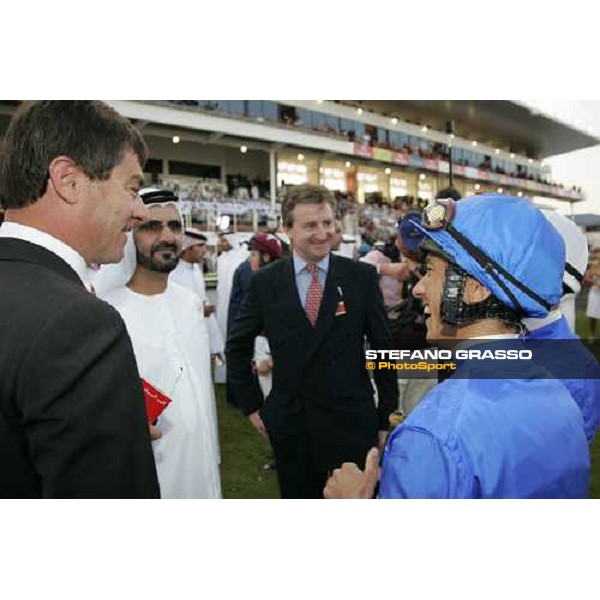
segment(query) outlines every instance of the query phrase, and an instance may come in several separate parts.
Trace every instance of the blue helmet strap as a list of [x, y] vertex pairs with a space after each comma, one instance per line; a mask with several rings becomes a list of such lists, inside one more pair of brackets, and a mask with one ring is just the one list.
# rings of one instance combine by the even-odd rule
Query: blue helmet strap
[[477, 262], [496, 283], [501, 287], [513, 304], [515, 311], [523, 317], [525, 312], [515, 296], [504, 282], [499, 276], [499, 274], [521, 291], [534, 300], [548, 311], [553, 306], [524, 284], [516, 279], [495, 261], [488, 256], [451, 225], [451, 224], [447, 224], [446, 230], [452, 238], [464, 248]]
[[511, 325], [518, 326], [520, 320], [518, 314], [502, 303], [492, 293], [482, 302], [468, 305], [464, 300], [464, 292], [469, 274], [460, 267], [454, 263], [447, 263], [441, 306], [441, 317], [443, 322], [454, 327], [461, 327], [489, 318], [496, 319]]

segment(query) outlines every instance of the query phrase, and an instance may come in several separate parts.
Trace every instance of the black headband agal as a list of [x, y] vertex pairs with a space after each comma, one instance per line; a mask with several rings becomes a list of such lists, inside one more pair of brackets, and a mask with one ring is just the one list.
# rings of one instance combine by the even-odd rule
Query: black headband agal
[[207, 237], [201, 233], [197, 231], [191, 229], [187, 229], [186, 228], [185, 233], [186, 236], [195, 240], [207, 242]]
[[139, 194], [144, 204], [147, 205], [170, 202], [174, 202], [177, 203], [179, 199], [171, 190], [150, 188], [141, 190]]

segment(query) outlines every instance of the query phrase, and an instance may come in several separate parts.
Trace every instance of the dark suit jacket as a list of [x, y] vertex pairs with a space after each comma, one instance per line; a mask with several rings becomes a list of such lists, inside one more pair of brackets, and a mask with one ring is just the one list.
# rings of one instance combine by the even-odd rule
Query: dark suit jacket
[[131, 344], [123, 321], [114, 309], [88, 292], [72, 269], [52, 252], [21, 240], [0, 238], [0, 440], [0, 498], [70, 497], [123, 498], [159, 497], [159, 488], [146, 419], [143, 393]]
[[[227, 344], [228, 381], [242, 405], [243, 412], [248, 415], [262, 407], [260, 390], [252, 377], [250, 366], [254, 337], [264, 330], [269, 342], [274, 363], [272, 391], [260, 412], [272, 442], [284, 444], [290, 432], [297, 429], [297, 419], [306, 420], [310, 442], [319, 470], [329, 470], [348, 460], [362, 464], [367, 450], [376, 443], [378, 430], [388, 430], [388, 414], [397, 408], [398, 390], [396, 375], [392, 372], [377, 373], [379, 408], [374, 405], [372, 387], [365, 368], [364, 335], [375, 349], [389, 349], [393, 347], [376, 270], [370, 265], [331, 255], [328, 273], [316, 328], [311, 326], [302, 307], [296, 285], [292, 258], [285, 258], [254, 273], [240, 312], [233, 325]], [[341, 300], [345, 303], [346, 314], [334, 316]]]
[[228, 309], [228, 317], [227, 319], [228, 327], [229, 331], [239, 312], [249, 284], [253, 272], [249, 261], [245, 259], [236, 269], [234, 273]]

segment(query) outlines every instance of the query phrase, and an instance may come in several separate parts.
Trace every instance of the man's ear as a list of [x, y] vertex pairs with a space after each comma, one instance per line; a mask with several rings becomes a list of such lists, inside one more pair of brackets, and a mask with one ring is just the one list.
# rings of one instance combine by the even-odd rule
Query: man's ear
[[477, 304], [487, 299], [491, 294], [490, 290], [474, 279], [470, 277], [467, 280], [464, 293], [464, 300], [466, 304]]
[[82, 177], [85, 177], [81, 170], [72, 159], [66, 156], [59, 156], [52, 160], [48, 168], [49, 176], [49, 183], [60, 198], [68, 204], [76, 204], [81, 196], [80, 189], [83, 183]]

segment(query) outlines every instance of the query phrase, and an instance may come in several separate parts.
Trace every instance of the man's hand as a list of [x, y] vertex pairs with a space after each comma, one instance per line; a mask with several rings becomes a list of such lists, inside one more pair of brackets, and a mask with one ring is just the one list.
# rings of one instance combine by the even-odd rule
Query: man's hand
[[256, 368], [256, 372], [261, 375], [266, 375], [271, 371], [273, 364], [271, 360], [264, 360], [257, 363]]
[[340, 469], [336, 469], [329, 479], [323, 492], [326, 499], [372, 499], [375, 488], [379, 478], [379, 453], [376, 448], [372, 448], [367, 455], [365, 465], [365, 470], [361, 471], [355, 463], [344, 463]]
[[205, 303], [203, 307], [204, 316], [207, 317], [214, 313], [215, 309], [216, 308], [212, 305], [208, 303]]
[[269, 441], [268, 434], [264, 424], [260, 416], [258, 411], [257, 411], [247, 416], [254, 427], [264, 438], [268, 443]]
[[154, 441], [160, 438], [161, 438], [162, 434], [160, 430], [157, 426], [150, 424], [149, 423], [149, 427], [150, 437], [152, 441]]

